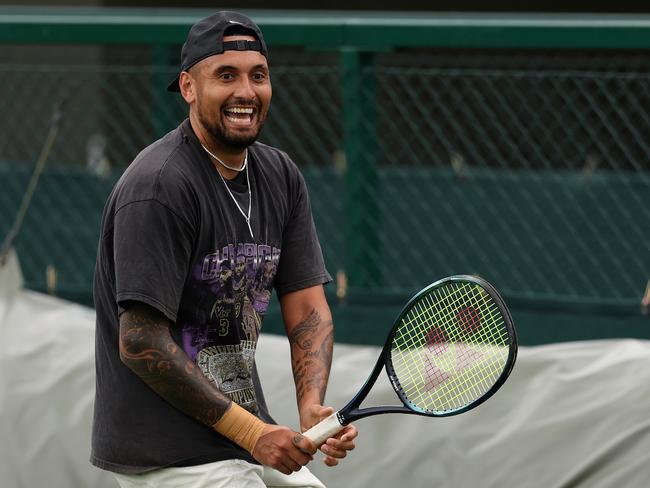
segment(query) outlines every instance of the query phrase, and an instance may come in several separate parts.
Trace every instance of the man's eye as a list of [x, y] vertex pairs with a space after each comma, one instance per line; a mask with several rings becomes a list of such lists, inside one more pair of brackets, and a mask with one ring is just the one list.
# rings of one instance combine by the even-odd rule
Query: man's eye
[[231, 73], [221, 73], [219, 77], [223, 80], [230, 80], [234, 79], [234, 75]]

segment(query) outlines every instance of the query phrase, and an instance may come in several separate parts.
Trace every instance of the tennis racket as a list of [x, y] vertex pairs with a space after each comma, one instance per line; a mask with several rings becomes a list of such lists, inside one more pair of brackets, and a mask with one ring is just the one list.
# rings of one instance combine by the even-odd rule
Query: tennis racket
[[[510, 312], [494, 287], [480, 277], [461, 275], [443, 279], [428, 286], [415, 295], [405, 306], [395, 322], [373, 371], [360, 390], [348, 404], [304, 433], [319, 446], [349, 423], [368, 416], [390, 413], [402, 413], [438, 417], [450, 416], [465, 412], [481, 404], [494, 394], [504, 383], [512, 370], [517, 354], [517, 338]], [[376, 381], [383, 366], [402, 405], [359, 408]]]

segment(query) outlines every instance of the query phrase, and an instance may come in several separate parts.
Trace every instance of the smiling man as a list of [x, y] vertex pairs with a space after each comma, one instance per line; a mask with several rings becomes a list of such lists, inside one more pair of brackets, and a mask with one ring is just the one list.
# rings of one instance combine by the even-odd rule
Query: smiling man
[[193, 25], [181, 53], [181, 70], [168, 89], [179, 92], [189, 107], [189, 117], [179, 127], [143, 150], [119, 179], [104, 208], [94, 284], [96, 313], [96, 392], [91, 463], [113, 472], [121, 486], [192, 487], [324, 487], [305, 467], [320, 447], [327, 465], [334, 466], [353, 448], [357, 430], [351, 426], [319, 447], [291, 428], [274, 424], [266, 406], [254, 359], [259, 334], [273, 288], [278, 295], [290, 345], [301, 432], [333, 412], [323, 402], [332, 358], [333, 323], [322, 285], [332, 280], [326, 270], [311, 213], [307, 189], [298, 168], [283, 151], [256, 142], [269, 110], [272, 92], [266, 44], [259, 27], [246, 16], [233, 12], [219, 12]]

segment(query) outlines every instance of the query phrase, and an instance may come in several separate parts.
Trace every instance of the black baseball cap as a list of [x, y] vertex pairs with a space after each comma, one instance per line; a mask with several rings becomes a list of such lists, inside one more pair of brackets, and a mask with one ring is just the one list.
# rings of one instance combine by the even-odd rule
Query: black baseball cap
[[[249, 17], [241, 13], [228, 11], [220, 11], [206, 18], [193, 25], [190, 30], [181, 51], [181, 62], [179, 74], [175, 78], [168, 86], [168, 91], [180, 92], [179, 81], [180, 73], [187, 70], [200, 61], [210, 56], [223, 53], [228, 50], [246, 51], [250, 50], [257, 51], [268, 58], [267, 48], [261, 30]], [[257, 40], [253, 41], [242, 40], [223, 42], [224, 33], [230, 28], [245, 29], [255, 36]]]

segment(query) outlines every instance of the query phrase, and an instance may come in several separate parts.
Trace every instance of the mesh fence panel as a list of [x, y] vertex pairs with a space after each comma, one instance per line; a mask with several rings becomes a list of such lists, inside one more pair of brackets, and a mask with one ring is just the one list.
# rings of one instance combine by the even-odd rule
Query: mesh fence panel
[[[272, 60], [274, 103], [261, 140], [286, 150], [303, 170], [310, 187], [315, 217], [330, 272], [346, 272], [353, 290], [381, 295], [409, 293], [440, 277], [462, 273], [480, 273], [508, 295], [530, 299], [626, 305], [637, 304], [650, 276], [650, 143], [650, 75], [646, 52], [433, 51], [417, 50], [372, 55], [356, 69], [340, 61], [338, 54], [275, 50]], [[0, 65], [0, 110], [0, 236], [7, 234], [46, 134], [55, 101], [65, 99], [65, 117], [17, 246], [28, 287], [46, 289], [48, 273], [56, 272], [58, 293], [89, 302], [101, 207], [117, 177], [141, 149], [177, 125], [188, 112], [181, 98], [164, 90], [175, 68], [141, 63], [142, 57], [126, 51], [123, 58], [138, 57], [138, 62], [116, 62], [120, 51], [113, 47], [108, 55], [84, 64], [7, 61]]]
[[[460, 56], [455, 63], [469, 66], [450, 68], [449, 60], [431, 60], [420, 68], [383, 66], [367, 71], [366, 76], [376, 79], [379, 113], [376, 123], [381, 190], [380, 207], [382, 238], [386, 261], [395, 265], [385, 267], [384, 282], [407, 287], [408, 280], [434, 269], [439, 276], [467, 270], [489, 276], [510, 294], [536, 299], [618, 303], [637, 303], [649, 275], [647, 198], [650, 180], [650, 147], [644, 135], [649, 128], [650, 75], [635, 65], [636, 56], [592, 57], [593, 65], [581, 58], [582, 69], [576, 69], [573, 57], [532, 56], [524, 61], [502, 59], [487, 68], [478, 66], [483, 56]], [[410, 231], [391, 232], [401, 227]]]

